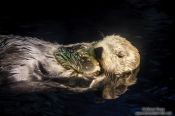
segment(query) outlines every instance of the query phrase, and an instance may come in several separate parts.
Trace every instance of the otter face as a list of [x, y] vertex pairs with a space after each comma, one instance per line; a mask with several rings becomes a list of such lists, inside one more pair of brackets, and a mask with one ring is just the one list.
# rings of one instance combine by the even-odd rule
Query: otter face
[[[116, 74], [122, 74], [122, 73], [131, 71], [135, 69], [139, 66], [140, 62], [140, 57], [137, 49], [128, 41], [126, 39], [119, 36], [111, 35], [113, 36], [108, 36], [101, 41], [96, 44], [94, 48], [96, 52], [96, 54], [98, 54], [97, 58], [100, 63], [105, 70], [105, 71], [110, 72]], [[100, 56], [99, 54], [98, 52], [100, 52]]]
[[138, 69], [140, 62], [140, 56], [137, 49], [128, 41], [125, 39], [119, 36], [111, 35], [113, 36], [108, 36], [103, 39], [103, 40], [99, 42], [94, 46], [94, 50], [96, 57], [99, 62], [104, 73], [105, 77], [103, 81], [104, 85], [103, 93], [103, 97], [107, 99], [112, 99], [116, 98], [122, 94], [126, 91], [128, 86], [133, 85], [136, 81], [136, 77], [138, 70]]

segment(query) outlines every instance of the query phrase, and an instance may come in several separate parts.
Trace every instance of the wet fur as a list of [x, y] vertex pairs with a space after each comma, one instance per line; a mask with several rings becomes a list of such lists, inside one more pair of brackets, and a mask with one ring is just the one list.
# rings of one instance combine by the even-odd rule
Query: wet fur
[[[76, 73], [73, 69], [67, 69], [57, 62], [53, 54], [59, 47], [66, 46], [61, 44], [47, 42], [36, 38], [16, 36], [11, 35], [5, 36], [7, 35], [0, 35], [0, 85], [2, 90], [6, 90], [7, 86], [14, 91], [22, 92], [39, 91], [44, 91], [48, 90], [49, 91], [56, 90], [61, 88], [64, 90], [68, 90], [76, 92], [82, 92], [92, 90], [99, 88], [103, 89], [103, 97], [106, 99], [112, 99], [116, 98], [122, 94], [127, 90], [128, 86], [133, 85], [136, 81], [136, 76], [138, 71], [139, 61], [139, 56], [137, 57], [138, 62], [132, 66], [127, 68], [131, 70], [118, 70], [124, 67], [116, 67], [114, 62], [112, 62], [113, 68], [111, 64], [111, 62], [107, 62], [110, 58], [107, 53], [108, 51], [103, 51], [96, 53], [96, 57], [101, 65], [102, 69], [101, 74], [92, 78], [89, 78], [81, 74]], [[107, 43], [108, 39], [103, 39], [104, 43], [102, 45], [98, 43], [94, 49], [97, 49], [101, 47], [105, 50], [108, 45], [104, 45]], [[76, 44], [66, 45], [68, 46], [91, 46], [92, 43], [78, 43]], [[113, 35], [109, 37], [111, 38], [117, 37]], [[97, 58], [101, 55], [102, 59]], [[113, 74], [118, 74], [118, 78], [117, 76]], [[133, 49], [137, 52], [136, 48]], [[128, 43], [124, 45], [128, 46]]]

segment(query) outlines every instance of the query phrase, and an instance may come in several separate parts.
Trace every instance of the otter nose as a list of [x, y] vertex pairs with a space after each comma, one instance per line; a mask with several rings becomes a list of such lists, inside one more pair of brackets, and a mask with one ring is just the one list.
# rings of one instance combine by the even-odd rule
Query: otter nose
[[97, 59], [102, 59], [103, 47], [98, 47], [94, 49], [94, 52]]

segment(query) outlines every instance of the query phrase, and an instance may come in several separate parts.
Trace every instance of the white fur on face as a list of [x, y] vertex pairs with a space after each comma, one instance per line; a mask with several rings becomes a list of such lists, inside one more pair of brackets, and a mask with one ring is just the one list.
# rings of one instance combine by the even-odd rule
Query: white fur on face
[[106, 36], [102, 41], [98, 42], [95, 48], [102, 47], [103, 49], [102, 56], [101, 60], [99, 60], [102, 66], [106, 71], [111, 72], [118, 74], [122, 74], [124, 72], [131, 71], [135, 69], [139, 66], [140, 61], [140, 57], [137, 49], [128, 41], [124, 38], [123, 38], [119, 36], [114, 35], [110, 36]]

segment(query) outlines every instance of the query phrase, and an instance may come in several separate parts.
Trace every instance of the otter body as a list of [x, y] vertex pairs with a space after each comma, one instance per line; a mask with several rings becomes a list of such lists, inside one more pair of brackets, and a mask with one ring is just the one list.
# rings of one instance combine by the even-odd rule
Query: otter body
[[60, 89], [69, 90], [75, 92], [82, 92], [86, 91], [99, 89], [103, 90], [103, 98], [108, 99], [113, 99], [124, 93], [128, 89], [126, 88], [136, 82], [136, 76], [140, 61], [140, 57], [137, 49], [133, 46], [125, 39], [119, 36], [114, 35], [105, 37], [104, 39], [97, 42], [85, 43], [81, 43], [66, 45], [59, 45], [61, 44], [47, 42], [36, 38], [16, 36], [10, 35], [0, 35], [0, 84], [1, 88], [6, 88], [7, 85], [12, 91], [24, 92], [29, 91], [40, 91], [47, 90]]

